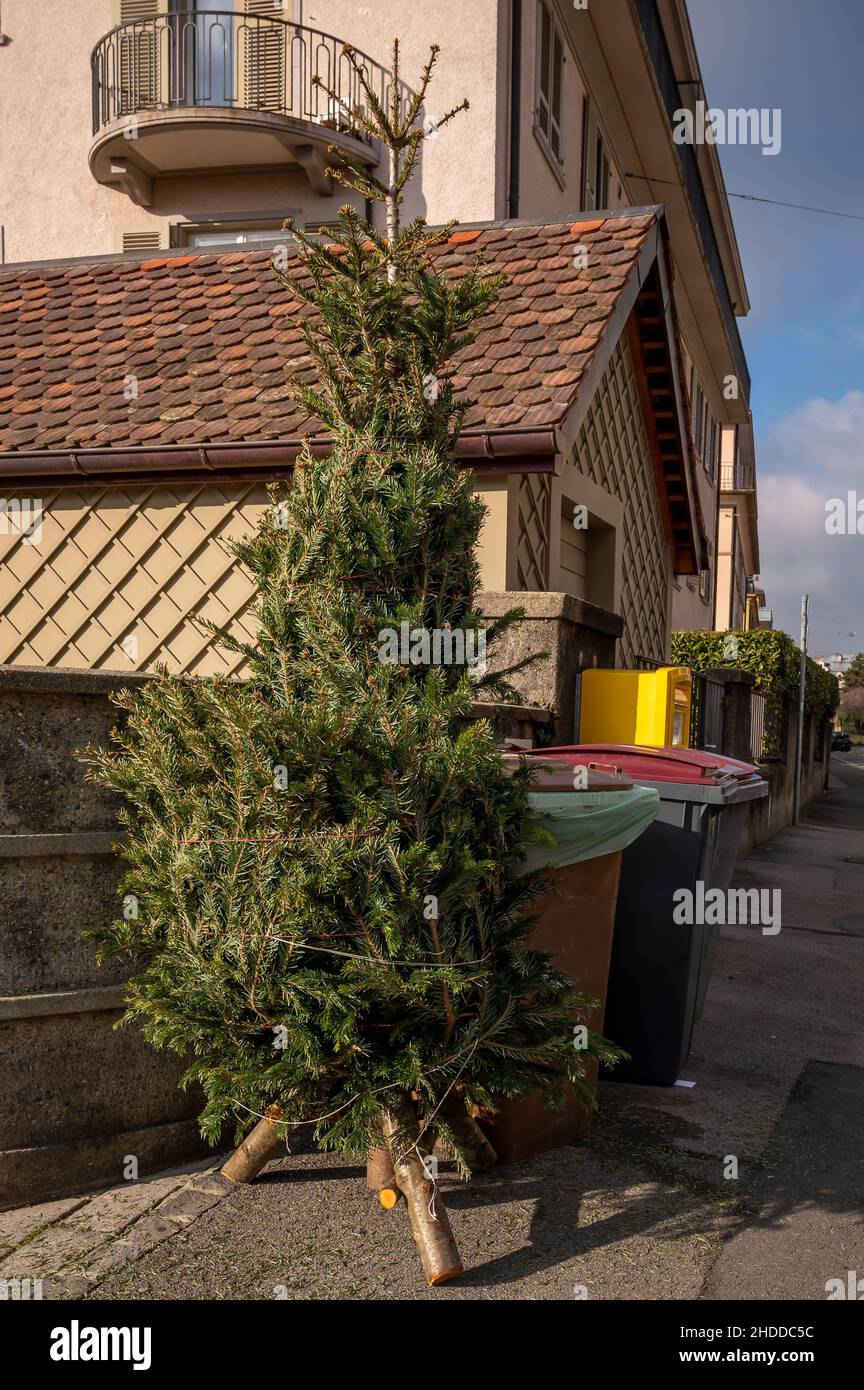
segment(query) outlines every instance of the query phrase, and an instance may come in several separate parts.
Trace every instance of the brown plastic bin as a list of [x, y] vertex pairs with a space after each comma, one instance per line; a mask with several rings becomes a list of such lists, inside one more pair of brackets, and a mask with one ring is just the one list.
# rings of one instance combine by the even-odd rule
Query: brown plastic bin
[[[568, 975], [579, 992], [600, 1001], [587, 1021], [594, 1030], [602, 1030], [622, 857], [621, 850], [556, 870], [556, 888], [545, 895], [532, 909], [540, 918], [530, 940], [532, 946], [549, 953], [560, 970]], [[518, 1101], [504, 1101], [495, 1115], [481, 1121], [501, 1162], [515, 1161], [581, 1139], [589, 1133], [593, 1117], [569, 1086], [568, 1098], [562, 1110], [549, 1109], [538, 1092]], [[596, 1084], [597, 1063], [591, 1060], [585, 1070], [590, 1084]]]

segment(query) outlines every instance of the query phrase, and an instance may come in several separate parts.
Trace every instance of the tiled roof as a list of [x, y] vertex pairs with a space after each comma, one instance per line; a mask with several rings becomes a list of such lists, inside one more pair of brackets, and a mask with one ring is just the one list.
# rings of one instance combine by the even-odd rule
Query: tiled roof
[[[167, 255], [148, 259], [110, 258], [0, 270], [0, 454], [95, 449], [121, 452], [128, 447], [194, 446], [217, 442], [260, 443], [322, 433], [320, 425], [300, 412], [290, 396], [289, 379], [314, 380], [302, 337], [299, 304], [276, 282], [267, 250], [216, 255]], [[464, 424], [467, 431], [524, 431], [556, 426], [566, 417], [627, 279], [657, 220], [656, 210], [575, 223], [500, 223], [459, 229], [435, 253], [438, 264], [459, 275], [480, 251], [491, 269], [509, 276], [496, 309], [482, 321], [478, 339], [455, 358], [456, 386], [475, 401]], [[578, 245], [588, 248], [587, 267], [573, 265]]]

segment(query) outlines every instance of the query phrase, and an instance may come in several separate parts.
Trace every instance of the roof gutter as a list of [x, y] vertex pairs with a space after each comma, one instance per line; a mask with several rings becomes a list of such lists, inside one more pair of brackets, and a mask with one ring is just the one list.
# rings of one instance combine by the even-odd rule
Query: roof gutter
[[[167, 478], [175, 481], [228, 480], [268, 480], [291, 471], [306, 442], [315, 457], [327, 457], [333, 448], [330, 439], [281, 439], [258, 442], [216, 442], [197, 445], [169, 445], [150, 447], [16, 451], [0, 454], [0, 479], [7, 485], [95, 485], [122, 482], [150, 483]], [[555, 472], [559, 446], [555, 429], [544, 430], [464, 433], [457, 442], [456, 455], [459, 463], [480, 473]]]

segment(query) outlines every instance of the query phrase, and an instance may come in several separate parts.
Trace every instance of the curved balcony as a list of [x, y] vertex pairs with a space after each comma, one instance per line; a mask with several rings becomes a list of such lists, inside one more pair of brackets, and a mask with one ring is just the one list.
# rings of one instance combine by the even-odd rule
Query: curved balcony
[[[122, 23], [99, 41], [92, 53], [93, 141], [88, 162], [98, 182], [119, 186], [140, 206], [151, 205], [154, 179], [169, 176], [301, 166], [316, 192], [328, 194], [333, 191], [325, 172], [331, 146], [351, 152], [372, 166], [378, 163], [378, 150], [353, 123], [351, 113], [365, 102], [362, 87], [345, 54], [342, 39], [276, 17], [192, 10]], [[390, 77], [383, 67], [355, 50], [368, 82], [377, 98], [385, 98]], [[335, 97], [313, 82], [317, 75]]]

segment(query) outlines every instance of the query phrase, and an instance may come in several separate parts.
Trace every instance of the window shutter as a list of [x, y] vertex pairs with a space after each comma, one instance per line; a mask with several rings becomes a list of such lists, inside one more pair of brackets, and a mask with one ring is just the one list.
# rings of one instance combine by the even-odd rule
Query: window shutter
[[538, 122], [543, 135], [549, 140], [550, 136], [551, 95], [550, 74], [551, 68], [552, 34], [551, 18], [545, 4], [541, 4], [541, 25]]
[[160, 0], [120, 0], [120, 22], [129, 26], [116, 35], [117, 50], [118, 102], [117, 114], [121, 116], [152, 108], [156, 103], [159, 84], [158, 71], [159, 41], [156, 27], [145, 22], [156, 18], [160, 12]]
[[540, 33], [539, 74], [537, 108], [537, 119], [539, 128], [556, 160], [560, 162], [562, 155], [563, 79], [564, 54], [561, 38], [554, 24], [549, 10], [545, 3], [540, 4]]
[[[286, 53], [289, 49], [292, 32], [278, 24], [267, 24], [268, 19], [291, 20], [291, 5], [277, 0], [245, 0], [245, 12], [251, 22], [245, 26], [243, 46], [246, 105], [255, 110], [287, 111], [291, 109], [286, 90]], [[258, 18], [266, 21], [258, 24]]]
[[562, 153], [562, 136], [561, 132], [563, 97], [563, 49], [558, 32], [553, 30], [551, 86], [550, 143], [554, 155], [560, 162]]
[[154, 18], [160, 11], [160, 5], [159, 0], [120, 0], [120, 22], [124, 23], [131, 20]]

